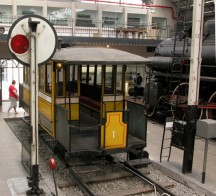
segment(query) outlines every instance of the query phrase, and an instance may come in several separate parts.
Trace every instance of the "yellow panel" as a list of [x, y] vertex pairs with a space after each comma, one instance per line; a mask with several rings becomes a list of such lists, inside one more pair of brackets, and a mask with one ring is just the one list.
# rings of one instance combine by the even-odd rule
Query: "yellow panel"
[[[126, 147], [127, 131], [127, 124], [125, 124], [122, 120], [122, 112], [111, 112], [107, 113], [107, 120], [106, 125], [101, 127], [101, 147], [104, 149], [111, 149], [120, 148], [124, 148]], [[104, 132], [105, 134], [105, 143], [104, 140]]]
[[50, 102], [49, 104], [49, 102], [45, 100], [40, 97], [39, 97], [38, 101], [39, 111], [40, 113], [47, 117], [49, 121], [52, 121], [52, 106]]
[[[79, 104], [78, 103], [76, 104], [71, 104], [71, 108], [70, 108], [72, 120], [79, 120]], [[67, 103], [66, 108], [69, 109], [69, 104], [68, 105]], [[69, 113], [68, 115], [68, 120], [69, 118]]]
[[29, 90], [25, 88], [23, 88], [23, 100], [25, 103], [29, 103], [30, 101], [30, 97]]
[[[50, 122], [53, 122], [51, 118], [51, 114], [52, 112], [51, 107], [51, 103], [48, 102], [40, 97], [39, 96], [38, 102], [39, 108], [39, 112], [43, 114]], [[27, 104], [29, 105], [30, 101], [30, 91], [28, 89], [24, 88], [23, 89], [23, 101]], [[53, 131], [46, 128], [45, 126], [41, 125], [47, 132], [53, 136], [54, 136], [54, 132]]]
[[103, 102], [106, 106], [106, 111], [118, 110], [122, 110], [123, 108], [123, 102], [121, 101], [117, 102]]

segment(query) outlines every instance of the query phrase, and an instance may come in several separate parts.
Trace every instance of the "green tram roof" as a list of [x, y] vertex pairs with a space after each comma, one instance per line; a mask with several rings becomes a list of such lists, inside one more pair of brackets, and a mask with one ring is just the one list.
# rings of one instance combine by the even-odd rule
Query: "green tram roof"
[[107, 65], [111, 64], [112, 65], [144, 65], [151, 62], [152, 61], [148, 59], [131, 53], [115, 49], [110, 48], [90, 47], [71, 47], [69, 48], [63, 48], [58, 50], [55, 54], [52, 59], [54, 61], [58, 61], [63, 62], [67, 64], [92, 64]]

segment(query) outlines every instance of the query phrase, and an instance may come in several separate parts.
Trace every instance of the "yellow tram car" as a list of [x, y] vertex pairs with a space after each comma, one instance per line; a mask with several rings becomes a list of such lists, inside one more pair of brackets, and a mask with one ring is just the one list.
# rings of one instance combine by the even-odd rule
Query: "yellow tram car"
[[[60, 145], [69, 153], [89, 151], [93, 151], [109, 153], [120, 152], [129, 152], [136, 151], [141, 153], [146, 146], [146, 120], [143, 105], [134, 103], [126, 100], [125, 85], [126, 70], [128, 65], [132, 66], [141, 65], [145, 66], [150, 60], [127, 52], [109, 48], [89, 47], [71, 47], [67, 48], [58, 49], [50, 62], [39, 66], [38, 77], [39, 77], [38, 108], [39, 125]], [[30, 67], [24, 66], [24, 83], [20, 85], [20, 106], [29, 112], [30, 108]]]

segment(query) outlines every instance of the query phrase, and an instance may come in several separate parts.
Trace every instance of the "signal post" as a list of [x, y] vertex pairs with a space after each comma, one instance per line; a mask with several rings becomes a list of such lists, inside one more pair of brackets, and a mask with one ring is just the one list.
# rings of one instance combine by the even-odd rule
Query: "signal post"
[[31, 170], [31, 175], [29, 179], [28, 184], [31, 189], [26, 193], [29, 195], [39, 194], [43, 192], [39, 187], [39, 149], [38, 126], [38, 66], [47, 62], [54, 54], [56, 49], [57, 41], [57, 35], [55, 30], [51, 24], [44, 18], [40, 16], [34, 15], [28, 15], [20, 18], [16, 21], [12, 25], [8, 34], [8, 43], [9, 49], [15, 59], [20, 63], [26, 66], [30, 66], [30, 79], [31, 77], [30, 86], [30, 114], [32, 134], [31, 149], [31, 165], [30, 172]]
[[191, 51], [190, 68], [189, 85], [188, 98], [188, 104], [189, 108], [187, 112], [186, 125], [185, 143], [185, 147], [186, 149], [184, 152], [183, 164], [182, 171], [184, 173], [192, 173], [193, 157], [195, 140], [197, 116], [196, 113], [198, 104], [200, 79], [201, 60], [202, 44], [203, 23], [204, 5], [204, 1], [202, 0], [193, 0], [193, 6], [192, 39]]

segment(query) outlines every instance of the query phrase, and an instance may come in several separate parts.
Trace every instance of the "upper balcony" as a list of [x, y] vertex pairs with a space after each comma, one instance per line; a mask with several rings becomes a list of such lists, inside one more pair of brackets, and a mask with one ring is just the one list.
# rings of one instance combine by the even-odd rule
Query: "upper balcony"
[[[68, 19], [63, 19], [47, 18], [53, 25], [56, 30], [58, 37], [62, 39], [63, 42], [71, 44], [109, 44], [120, 45], [124, 44], [140, 46], [156, 46], [161, 40], [172, 37], [174, 34], [174, 26], [157, 26], [157, 24], [148, 25], [144, 23], [130, 22], [126, 24], [116, 23], [113, 22], [113, 18], [107, 18], [103, 21], [94, 21], [87, 17], [85, 18], [77, 18], [76, 20]], [[0, 41], [7, 40], [7, 35], [10, 28], [12, 24], [17, 18], [4, 17], [0, 17], [0, 27], [4, 27], [5, 31], [3, 35], [0, 36]]]

